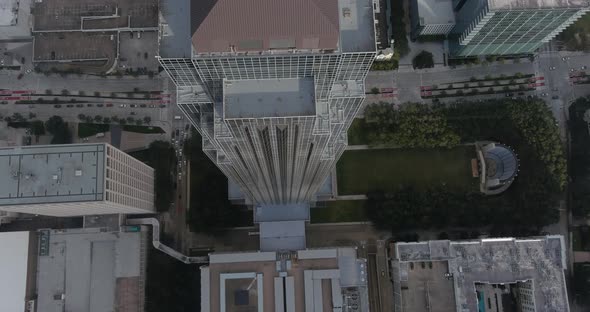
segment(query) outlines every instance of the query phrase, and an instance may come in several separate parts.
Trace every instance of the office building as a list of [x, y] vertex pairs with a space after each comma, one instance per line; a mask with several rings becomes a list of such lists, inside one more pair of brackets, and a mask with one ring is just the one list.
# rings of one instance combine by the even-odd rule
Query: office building
[[453, 0], [414, 0], [409, 2], [410, 8], [411, 32], [413, 38], [420, 36], [444, 36], [449, 34], [455, 26], [455, 18], [453, 10]]
[[454, 56], [463, 57], [486, 55], [504, 55], [532, 53], [543, 44], [548, 42], [590, 10], [590, 6], [587, 1], [577, 0], [524, 0], [520, 1], [504, 0], [412, 0], [411, 5], [412, 35], [416, 37], [423, 35], [449, 35], [451, 52]]
[[331, 311], [335, 312], [352, 311], [365, 312], [369, 311], [367, 283], [367, 260], [358, 258], [354, 248], [334, 248], [330, 249], [313, 249], [282, 253], [270, 252], [215, 253], [209, 255], [210, 262], [208, 266], [201, 267], [201, 312], [256, 311], [290, 312], [301, 311], [312, 312]]
[[521, 1], [503, 0], [482, 0], [474, 1], [452, 0], [456, 14], [456, 27], [453, 32], [459, 36], [457, 49], [454, 54], [458, 56], [501, 55], [527, 53], [532, 53], [543, 44], [548, 42], [587, 12], [590, 8], [587, 1], [577, 0], [525, 0]]
[[0, 281], [0, 299], [3, 311], [23, 312], [28, 311], [103, 311], [144, 312], [147, 235], [143, 232], [134, 232], [104, 231], [98, 228], [90, 229], [44, 230], [37, 232], [8, 232], [0, 233], [0, 272], [3, 277]]
[[[175, 7], [166, 10], [160, 49], [160, 62], [177, 86], [177, 104], [203, 137], [203, 150], [231, 181], [238, 185], [248, 204], [261, 205], [275, 205], [311, 202], [347, 145], [347, 130], [365, 98], [364, 80], [376, 54], [373, 2], [369, 0], [267, 0], [261, 1], [209, 0], [173, 3]], [[161, 5], [167, 8], [171, 3]]]
[[0, 148], [0, 171], [3, 175], [0, 179], [0, 211], [57, 216], [83, 216], [81, 215], [148, 213], [154, 212], [154, 170], [141, 162], [108, 144], [94, 144], [43, 145]]
[[393, 250], [392, 271], [393, 276], [395, 312], [412, 312], [431, 311], [430, 305], [437, 303], [437, 311], [476, 312], [486, 311], [559, 312], [569, 312], [565, 273], [567, 267], [565, 242], [561, 235], [518, 239], [512, 238], [500, 238], [460, 241], [450, 241], [446, 240], [411, 243], [396, 243]]

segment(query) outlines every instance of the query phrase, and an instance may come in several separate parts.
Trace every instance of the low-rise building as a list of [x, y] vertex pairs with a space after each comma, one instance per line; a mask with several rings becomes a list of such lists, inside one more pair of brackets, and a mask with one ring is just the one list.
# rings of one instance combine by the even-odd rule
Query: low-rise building
[[294, 312], [299, 311], [313, 312], [328, 311], [338, 312], [345, 311], [368, 311], [367, 270], [367, 263], [365, 259], [359, 259], [355, 248], [333, 248], [329, 249], [311, 249], [292, 252], [254, 252], [232, 253], [214, 253], [209, 255], [209, 265], [201, 267], [201, 312], [254, 311]]
[[147, 243], [146, 232], [135, 232], [103, 231], [99, 228], [89, 229], [43, 230], [36, 232], [0, 232], [0, 275], [0, 299], [2, 305], [0, 310], [20, 312], [29, 311], [99, 311], [144, 312], [145, 267]]
[[93, 144], [41, 145], [0, 148], [0, 211], [57, 216], [79, 216], [83, 215], [149, 213], [154, 212], [154, 170], [145, 164], [108, 144]]
[[392, 270], [394, 289], [395, 312], [408, 312], [435, 311], [430, 308], [436, 305], [436, 311], [461, 312], [496, 311], [524, 311], [565, 312], [569, 311], [565, 274], [566, 266], [566, 251], [562, 235], [519, 239], [513, 238], [500, 238], [462, 241], [451, 241], [445, 240], [410, 243], [396, 243], [393, 251]]

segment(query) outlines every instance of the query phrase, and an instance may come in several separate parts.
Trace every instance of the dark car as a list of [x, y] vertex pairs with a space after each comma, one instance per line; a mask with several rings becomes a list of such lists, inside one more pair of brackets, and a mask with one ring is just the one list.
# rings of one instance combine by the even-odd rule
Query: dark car
[[57, 104], [53, 106], [56, 108], [61, 108], [61, 105]]
[[99, 107], [103, 107], [103, 104], [98, 104], [95, 106]]
[[108, 103], [107, 102], [106, 107], [113, 107], [113, 104], [112, 103]]
[[74, 105], [73, 104], [69, 104], [65, 106], [69, 108], [74, 107]]
[[136, 112], [131, 112], [130, 115], [136, 115]]
[[93, 107], [93, 104], [87, 104], [87, 107]]
[[76, 107], [80, 107], [78, 108], [83, 107], [85, 106], [82, 104], [76, 104]]
[[145, 104], [141, 104], [140, 107], [143, 108], [147, 107], [147, 105]]
[[135, 104], [131, 104], [130, 107], [133, 108], [137, 107], [137, 105]]
[[552, 99], [557, 99], [560, 97], [558, 95], [554, 95], [553, 97], [552, 95]]
[[165, 104], [161, 104], [160, 106], [159, 104], [159, 108], [164, 108], [167, 106]]

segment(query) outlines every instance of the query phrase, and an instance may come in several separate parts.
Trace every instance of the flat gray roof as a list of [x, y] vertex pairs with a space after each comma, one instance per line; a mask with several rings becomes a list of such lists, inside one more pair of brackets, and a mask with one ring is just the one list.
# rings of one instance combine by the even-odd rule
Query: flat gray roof
[[313, 78], [294, 78], [290, 79], [224, 80], [223, 84], [224, 98], [224, 108], [225, 118], [252, 118], [275, 117], [308, 116], [315, 116], [315, 94]]
[[137, 298], [131, 298], [139, 293], [139, 279], [142, 274], [140, 267], [141, 254], [140, 250], [141, 232], [99, 232], [99, 229], [71, 229], [59, 232], [54, 230], [50, 231], [48, 256], [38, 256], [37, 294], [38, 293], [37, 305], [47, 311], [113, 311], [116, 307], [122, 310], [131, 311], [135, 304], [140, 304]]
[[10, 205], [65, 202], [94, 201], [103, 200], [105, 144], [70, 144], [66, 145], [54, 145], [26, 146], [6, 148], [0, 148], [0, 201], [0, 205]]
[[[487, 239], [468, 241], [432, 241], [416, 243], [397, 243], [395, 257], [400, 263], [397, 283], [399, 288], [400, 279], [406, 281], [413, 276], [407, 266], [407, 262], [438, 261], [443, 261], [448, 264], [448, 272], [453, 274], [454, 281], [453, 285], [455, 294], [457, 310], [478, 312], [477, 299], [474, 291], [475, 283], [502, 284], [533, 280], [535, 305], [551, 312], [569, 311], [564, 271], [566, 267], [565, 253], [563, 237], [559, 236], [547, 236], [527, 239], [504, 238], [498, 239]], [[444, 287], [452, 286], [440, 284]]]
[[338, 0], [339, 14], [340, 36], [341, 41], [340, 52], [376, 52], [375, 31], [373, 4], [371, 0]]
[[190, 0], [160, 0], [161, 28], [159, 45], [160, 56], [164, 58], [191, 58], [191, 28], [190, 11], [191, 7]]
[[261, 251], [295, 250], [304, 249], [306, 245], [305, 232], [305, 220], [299, 220], [297, 221], [283, 221], [261, 222], [259, 223], [260, 233], [260, 247]]
[[416, 0], [419, 15], [420, 25], [441, 24], [455, 24], [455, 18], [453, 10], [453, 0]]

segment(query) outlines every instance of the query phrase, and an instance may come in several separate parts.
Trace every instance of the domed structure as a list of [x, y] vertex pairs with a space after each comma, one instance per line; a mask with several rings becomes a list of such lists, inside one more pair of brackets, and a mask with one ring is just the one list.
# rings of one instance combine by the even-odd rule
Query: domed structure
[[481, 192], [491, 195], [500, 193], [506, 190], [514, 180], [518, 173], [519, 169], [519, 163], [516, 153], [509, 147], [500, 143], [490, 142], [475, 142], [476, 150], [479, 167], [480, 185]]

